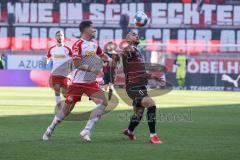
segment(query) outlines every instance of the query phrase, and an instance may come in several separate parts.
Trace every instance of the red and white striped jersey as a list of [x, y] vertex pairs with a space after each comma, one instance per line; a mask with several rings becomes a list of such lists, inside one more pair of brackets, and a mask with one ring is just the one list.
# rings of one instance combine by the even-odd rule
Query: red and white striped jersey
[[[88, 41], [83, 39], [78, 39], [80, 40], [76, 41], [72, 48], [73, 52], [73, 56], [81, 58], [82, 64], [83, 65], [93, 66], [95, 69], [101, 71], [103, 64], [103, 63], [100, 57], [104, 54], [103, 53], [102, 49], [98, 46], [96, 42], [92, 41]], [[88, 83], [96, 81], [96, 73], [92, 72], [83, 71], [78, 69], [75, 69], [72, 75], [73, 75], [73, 83]]]
[[50, 48], [47, 53], [46, 57], [49, 59], [51, 58], [53, 61], [53, 63], [52, 74], [56, 75], [67, 76], [68, 74], [68, 68], [69, 66], [64, 64], [71, 58], [73, 54], [71, 50], [68, 46], [64, 45], [60, 46], [55, 45], [51, 47]]

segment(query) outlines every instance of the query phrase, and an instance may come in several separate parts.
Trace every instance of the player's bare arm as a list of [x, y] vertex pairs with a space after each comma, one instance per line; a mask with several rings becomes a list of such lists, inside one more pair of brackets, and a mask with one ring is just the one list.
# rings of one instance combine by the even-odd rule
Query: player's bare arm
[[113, 63], [113, 62], [112, 58], [107, 55], [107, 54], [103, 52], [103, 53], [100, 57], [103, 62], [109, 62], [109, 65], [112, 65]]
[[82, 58], [76, 57], [74, 58], [73, 59], [73, 63], [75, 68], [82, 70], [82, 71], [93, 72], [97, 74], [101, 71], [93, 66], [87, 65], [83, 65], [81, 59]]

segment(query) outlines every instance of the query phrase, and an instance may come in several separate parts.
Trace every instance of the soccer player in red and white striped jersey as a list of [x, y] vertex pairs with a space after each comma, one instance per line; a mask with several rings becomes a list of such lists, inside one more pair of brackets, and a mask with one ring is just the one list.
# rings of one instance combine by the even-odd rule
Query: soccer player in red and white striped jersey
[[112, 64], [112, 59], [106, 55], [93, 39], [95, 36], [95, 30], [93, 26], [91, 21], [84, 21], [80, 23], [79, 27], [81, 34], [81, 38], [73, 46], [73, 61], [75, 69], [71, 74], [73, 75], [72, 80], [72, 84], [68, 86], [65, 104], [61, 110], [57, 113], [49, 127], [47, 129], [43, 136], [43, 140], [48, 140], [52, 134], [56, 126], [67, 116], [68, 116], [71, 111], [77, 102], [81, 100], [82, 95], [85, 94], [90, 97], [92, 101], [96, 103], [96, 108], [91, 112], [90, 117], [84, 129], [81, 131], [80, 136], [86, 141], [91, 141], [90, 137], [91, 133], [91, 130], [96, 122], [100, 119], [101, 115], [103, 114], [108, 103], [103, 91], [100, 88], [96, 80], [96, 76], [102, 69], [103, 61], [108, 61]]
[[[51, 72], [50, 81], [49, 79], [50, 87], [52, 87], [53, 88], [55, 92], [55, 96], [56, 104], [59, 105], [61, 101], [60, 90], [66, 90], [67, 88], [67, 76], [69, 72], [68, 68], [69, 66], [65, 64], [67, 63], [72, 56], [73, 54], [70, 48], [64, 44], [64, 35], [63, 31], [59, 30], [61, 31], [57, 31], [55, 36], [56, 40], [57, 43], [51, 47], [49, 49], [46, 55], [46, 63], [48, 63], [51, 58], [53, 62], [53, 67]], [[65, 92], [67, 91], [63, 91], [63, 93]]]

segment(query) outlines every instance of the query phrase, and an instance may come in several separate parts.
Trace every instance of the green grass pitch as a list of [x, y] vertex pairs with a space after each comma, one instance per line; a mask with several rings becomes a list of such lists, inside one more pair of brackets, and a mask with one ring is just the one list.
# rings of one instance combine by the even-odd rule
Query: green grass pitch
[[[68, 121], [64, 122], [57, 127], [51, 140], [47, 142], [41, 141], [42, 134], [53, 118], [54, 112], [54, 98], [53, 91], [48, 88], [31, 88], [9, 87], [0, 87], [0, 160], [226, 160], [240, 160], [240, 92], [234, 92], [193, 91], [172, 91], [164, 96], [154, 97], [158, 107], [158, 118], [157, 128], [159, 136], [165, 144], [159, 145], [152, 145], [148, 143], [149, 138], [148, 129], [146, 121], [140, 124], [136, 130], [137, 141], [129, 141], [122, 135], [122, 131], [128, 124], [128, 117], [132, 112], [132, 108], [121, 101], [115, 110], [105, 115], [96, 125], [93, 131], [91, 143], [83, 143], [78, 134], [84, 126], [86, 121]], [[85, 98], [83, 102], [77, 105], [76, 110], [86, 110], [90, 108], [94, 105]]]

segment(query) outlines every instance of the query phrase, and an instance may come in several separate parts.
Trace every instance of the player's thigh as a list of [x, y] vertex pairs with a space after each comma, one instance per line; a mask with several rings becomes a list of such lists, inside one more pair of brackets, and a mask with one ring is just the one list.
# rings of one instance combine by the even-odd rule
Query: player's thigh
[[70, 85], [67, 89], [66, 98], [65, 103], [69, 104], [76, 103], [81, 100], [82, 94], [83, 94], [83, 90], [81, 86], [75, 85]]
[[[137, 101], [138, 101], [139, 104], [139, 100], [141, 100], [143, 97], [148, 96], [147, 89], [145, 85], [127, 85], [126, 87], [126, 91], [128, 96], [135, 101]], [[135, 103], [137, 102], [133, 102]]]
[[107, 106], [108, 105], [107, 100], [103, 91], [101, 90], [98, 91], [90, 95], [90, 97], [94, 103], [95, 102], [97, 104], [101, 104], [105, 106]]
[[151, 97], [147, 96], [146, 96], [144, 97], [143, 97], [141, 101], [141, 105], [144, 107], [150, 107], [155, 106], [155, 102], [154, 101]]

